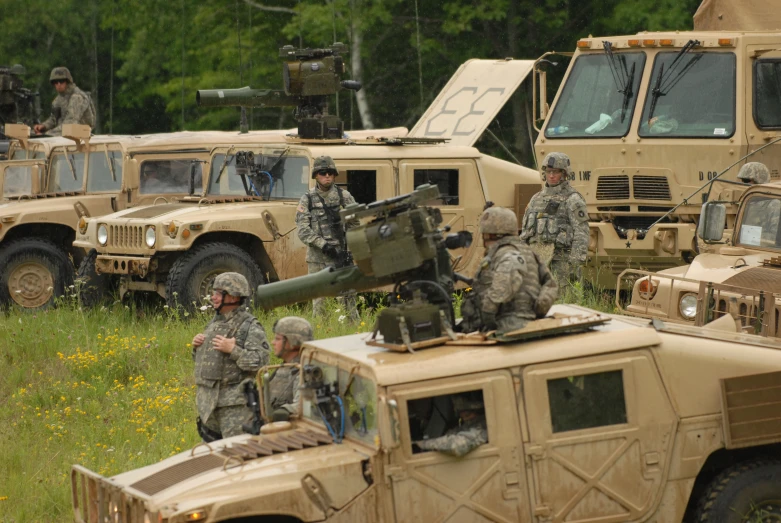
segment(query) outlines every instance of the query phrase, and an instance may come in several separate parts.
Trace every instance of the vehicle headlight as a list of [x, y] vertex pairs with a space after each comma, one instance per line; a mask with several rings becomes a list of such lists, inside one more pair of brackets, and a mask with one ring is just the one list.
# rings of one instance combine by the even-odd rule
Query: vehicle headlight
[[153, 248], [156, 242], [156, 233], [155, 226], [150, 226], [146, 228], [145, 236], [145, 240], [146, 244], [149, 248]]
[[692, 320], [695, 318], [697, 311], [697, 295], [691, 293], [687, 293], [680, 298], [679, 307], [680, 312], [683, 317], [688, 320]]
[[107, 242], [108, 238], [108, 232], [107, 228], [105, 224], [101, 224], [98, 228], [97, 233], [97, 238], [100, 245], [105, 246]]

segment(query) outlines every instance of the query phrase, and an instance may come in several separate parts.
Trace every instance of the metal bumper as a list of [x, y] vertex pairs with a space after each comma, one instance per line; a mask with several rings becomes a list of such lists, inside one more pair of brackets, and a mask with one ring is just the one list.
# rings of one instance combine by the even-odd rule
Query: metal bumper
[[145, 277], [152, 268], [153, 260], [149, 257], [123, 256], [116, 256], [98, 255], [96, 259], [96, 272], [100, 274], [119, 274], [136, 275], [141, 277]]

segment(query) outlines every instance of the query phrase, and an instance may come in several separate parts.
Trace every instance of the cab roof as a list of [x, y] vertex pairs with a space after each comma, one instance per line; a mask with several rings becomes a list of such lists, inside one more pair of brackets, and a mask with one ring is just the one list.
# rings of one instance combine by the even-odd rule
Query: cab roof
[[[548, 361], [609, 353], [661, 344], [661, 337], [656, 331], [635, 320], [614, 317], [607, 324], [595, 328], [593, 332], [585, 332], [518, 343], [477, 346], [441, 346], [418, 350], [415, 354], [394, 352], [383, 348], [366, 345], [365, 340], [371, 335], [366, 333], [309, 342], [306, 346], [318, 348], [346, 359], [356, 361], [373, 373], [378, 385], [384, 386], [527, 365]], [[551, 312], [570, 314], [594, 314], [593, 310], [573, 305], [555, 305]]]

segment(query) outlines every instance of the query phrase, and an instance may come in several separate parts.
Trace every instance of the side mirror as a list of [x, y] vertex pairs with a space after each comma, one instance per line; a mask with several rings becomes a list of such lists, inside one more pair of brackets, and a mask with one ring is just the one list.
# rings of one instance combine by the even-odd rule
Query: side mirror
[[702, 207], [700, 218], [697, 231], [698, 237], [707, 243], [721, 242], [726, 224], [726, 207], [723, 203], [710, 202], [706, 202]]

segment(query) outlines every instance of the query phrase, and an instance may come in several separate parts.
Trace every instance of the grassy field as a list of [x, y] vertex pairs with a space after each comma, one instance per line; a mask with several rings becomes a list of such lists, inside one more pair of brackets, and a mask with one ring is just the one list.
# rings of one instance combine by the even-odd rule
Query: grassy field
[[[108, 308], [86, 311], [67, 301], [57, 308], [33, 314], [11, 311], [0, 315], [0, 472], [0, 522], [71, 521], [69, 473], [71, 464], [79, 463], [107, 477], [152, 463], [195, 445], [200, 440], [195, 428], [194, 387], [190, 342], [212, 316], [208, 310], [190, 315], [163, 308], [146, 309], [116, 304]], [[328, 317], [312, 320], [310, 307], [277, 309], [268, 313], [257, 311], [258, 318], [269, 333], [275, 320], [286, 315], [301, 315], [311, 320], [318, 338], [371, 330], [375, 312], [364, 308], [360, 323], [348, 322], [333, 300]], [[560, 301], [612, 311], [611, 294], [584, 292], [579, 287], [567, 289]]]

